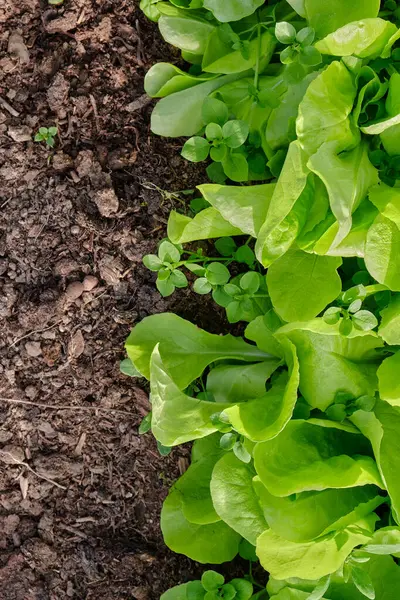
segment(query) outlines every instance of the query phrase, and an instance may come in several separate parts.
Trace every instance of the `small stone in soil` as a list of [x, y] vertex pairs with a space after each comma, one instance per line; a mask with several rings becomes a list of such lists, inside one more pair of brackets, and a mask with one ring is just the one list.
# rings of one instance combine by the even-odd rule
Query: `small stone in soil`
[[72, 301], [75, 300], [81, 296], [84, 290], [84, 285], [80, 282], [72, 282], [74, 283], [69, 284], [66, 290], [66, 295], [68, 299]]
[[105, 217], [110, 217], [114, 213], [118, 212], [119, 204], [118, 199], [113, 189], [111, 188], [108, 189], [106, 188], [95, 193], [94, 200], [101, 215]]
[[98, 284], [98, 279], [95, 277], [91, 275], [87, 275], [84, 279], [83, 281], [83, 285], [84, 291], [90, 291], [95, 288]]
[[7, 133], [15, 142], [20, 143], [31, 141], [32, 137], [32, 133], [30, 128], [26, 126], [15, 127], [9, 125]]
[[40, 342], [27, 342], [25, 345], [26, 353], [27, 351], [28, 356], [33, 357], [37, 357], [41, 355], [42, 351]]
[[54, 155], [52, 164], [55, 171], [61, 172], [66, 170], [71, 169], [74, 167], [74, 163], [71, 157], [63, 152], [59, 152]]

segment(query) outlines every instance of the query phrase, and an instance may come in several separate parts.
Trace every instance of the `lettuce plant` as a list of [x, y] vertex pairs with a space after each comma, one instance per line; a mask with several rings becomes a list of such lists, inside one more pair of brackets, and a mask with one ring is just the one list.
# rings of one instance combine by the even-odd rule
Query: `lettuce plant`
[[187, 72], [167, 62], [152, 66], [145, 79], [146, 92], [159, 100], [152, 114], [152, 132], [163, 136], [186, 137], [181, 156], [195, 162], [210, 160], [207, 170], [211, 182], [197, 186], [200, 195], [185, 213], [172, 210], [158, 254], [144, 256], [144, 264], [157, 274], [157, 287], [164, 297], [189, 284], [197, 294], [208, 295], [226, 310], [228, 323], [244, 322], [244, 336], [213, 335], [171, 313], [152, 315], [136, 325], [127, 339], [124, 372], [150, 381], [152, 410], [141, 427], [142, 434], [150, 428], [163, 454], [181, 443], [193, 442], [191, 466], [173, 485], [161, 511], [161, 528], [168, 547], [201, 563], [221, 564], [239, 556], [260, 563], [268, 574], [267, 587], [254, 581], [252, 574], [228, 583], [215, 571], [206, 571], [201, 581], [180, 584], [164, 594], [163, 600], [246, 600], [251, 597], [281, 600], [397, 600], [400, 587], [400, 479], [400, 383], [400, 15], [397, 3], [387, 0], [277, 0], [141, 0], [142, 10], [157, 23], [164, 39], [179, 49], [189, 66]]

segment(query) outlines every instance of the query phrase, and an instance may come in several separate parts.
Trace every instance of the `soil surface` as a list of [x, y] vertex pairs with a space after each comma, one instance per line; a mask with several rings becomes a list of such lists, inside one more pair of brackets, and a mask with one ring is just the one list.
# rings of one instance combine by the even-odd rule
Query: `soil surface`
[[[121, 599], [154, 600], [170, 586], [197, 576], [202, 569], [184, 557], [175, 555], [164, 546], [159, 528], [160, 507], [171, 483], [187, 467], [188, 448], [175, 449], [168, 457], [160, 457], [151, 435], [138, 436], [138, 425], [149, 409], [146, 386], [119, 373], [119, 361], [124, 358], [123, 343], [133, 325], [151, 313], [172, 310], [214, 332], [219, 330], [215, 309], [186, 289], [163, 301], [154, 286], [154, 277], [141, 263], [142, 254], [153, 251], [164, 234], [167, 216], [175, 201], [166, 193], [189, 188], [203, 181], [199, 170], [179, 158], [180, 142], [152, 137], [149, 126], [152, 103], [143, 90], [144, 73], [156, 60], [178, 60], [161, 40], [157, 27], [142, 17], [137, 0], [65, 0], [59, 7], [50, 7], [47, 0], [0, 0], [0, 526], [0, 599], [5, 600]], [[54, 151], [32, 140], [39, 127], [58, 127]]]

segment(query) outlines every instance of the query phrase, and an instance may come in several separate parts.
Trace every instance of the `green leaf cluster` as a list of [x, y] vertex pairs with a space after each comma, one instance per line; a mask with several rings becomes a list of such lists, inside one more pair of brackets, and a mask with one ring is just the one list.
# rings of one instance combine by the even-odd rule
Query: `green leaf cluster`
[[[53, 126], [48, 128], [46, 127], [40, 127], [38, 131], [35, 135], [34, 140], [36, 142], [40, 142], [45, 141], [47, 148], [53, 148], [55, 144], [55, 138], [58, 133], [58, 128]], [[55, 4], [55, 2], [52, 3]]]
[[[160, 99], [152, 114], [152, 132], [169, 137], [187, 137], [181, 155], [194, 163], [211, 159], [206, 171], [212, 183], [198, 186], [202, 197], [169, 216], [167, 235], [157, 254], [144, 257], [144, 264], [157, 273], [157, 287], [164, 296], [191, 283], [195, 293], [210, 296], [226, 310], [228, 323], [245, 322], [244, 335], [213, 335], [170, 313], [149, 316], [134, 327], [125, 345], [131, 362], [123, 365], [124, 373], [149, 379], [152, 410], [141, 426], [141, 434], [150, 428], [162, 452], [193, 441], [191, 466], [173, 485], [162, 509], [161, 526], [166, 544], [173, 550], [203, 564], [221, 564], [239, 555], [258, 561], [269, 574], [268, 588], [254, 594], [252, 574], [238, 583], [228, 582], [216, 572], [206, 571], [201, 581], [186, 583], [167, 591], [163, 600], [274, 598], [278, 600], [397, 600], [400, 580], [397, 560], [400, 556], [400, 383], [400, 19], [397, 4], [391, 0], [282, 0], [265, 3], [258, 0], [174, 0], [158, 2], [141, 0], [142, 10], [157, 23], [164, 39], [179, 49], [189, 66], [187, 71], [163, 62], [151, 68], [146, 78], [146, 92]], [[182, 245], [202, 240], [215, 240], [192, 249]]]

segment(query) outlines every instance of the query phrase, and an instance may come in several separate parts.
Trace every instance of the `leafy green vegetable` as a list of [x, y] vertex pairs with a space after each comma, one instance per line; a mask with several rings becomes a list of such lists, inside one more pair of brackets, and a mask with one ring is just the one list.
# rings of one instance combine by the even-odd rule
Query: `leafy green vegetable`
[[255, 250], [258, 260], [265, 266], [269, 266], [273, 261], [281, 256], [290, 248], [300, 229], [299, 218], [292, 211], [306, 187], [308, 172], [306, 165], [307, 156], [297, 140], [290, 144], [288, 153], [280, 176], [272, 196], [266, 220], [259, 231]]
[[285, 498], [277, 497], [269, 493], [258, 476], [253, 479], [253, 485], [264, 513], [266, 520], [273, 531], [285, 539], [296, 542], [309, 541], [318, 537], [343, 528], [363, 517], [368, 515], [385, 500], [376, 494], [377, 489], [373, 486], [366, 486], [343, 489], [328, 489], [317, 492], [303, 492], [294, 498], [290, 497]]
[[219, 564], [233, 559], [238, 551], [240, 536], [222, 521], [204, 525], [191, 523], [185, 519], [182, 508], [182, 502], [178, 491], [172, 490], [164, 502], [161, 514], [161, 527], [165, 542], [173, 551], [188, 556], [197, 562]]
[[307, 323], [296, 323], [283, 326], [276, 334], [278, 340], [285, 336], [296, 346], [300, 368], [300, 391], [310, 405], [321, 410], [326, 410], [334, 401], [337, 391], [345, 391], [355, 398], [365, 395], [373, 395], [377, 389], [376, 370], [378, 366], [378, 358], [374, 350], [381, 347], [382, 343], [374, 333], [354, 330], [346, 337], [340, 334], [339, 325], [328, 325], [321, 319], [316, 319]]
[[235, 21], [240, 20], [252, 14], [257, 8], [263, 4], [263, 0], [225, 0], [222, 3], [218, 0], [204, 0], [204, 7], [213, 12], [214, 16], [220, 21], [223, 22]]
[[205, 332], [189, 322], [171, 313], [166, 313], [145, 318], [135, 327], [126, 342], [126, 349], [128, 354], [135, 366], [144, 377], [150, 379], [150, 361], [152, 353], [157, 344], [160, 344], [159, 353], [166, 368], [177, 385], [182, 389], [201, 375], [206, 366], [215, 361], [225, 359], [234, 359], [246, 362], [259, 362], [269, 358], [268, 354], [245, 342], [241, 339], [228, 335], [222, 337]]
[[218, 461], [213, 471], [211, 485], [211, 493], [214, 506], [216, 511], [223, 521], [254, 545], [259, 535], [268, 528], [254, 491], [252, 487], [252, 481], [254, 474], [252, 467], [242, 462], [230, 452]]
[[255, 468], [262, 482], [270, 493], [279, 496], [285, 496], [306, 491], [321, 490], [331, 487], [344, 488], [370, 484], [382, 486], [377, 467], [373, 459], [369, 456], [370, 452], [366, 440], [350, 427], [329, 421], [315, 420], [308, 421], [296, 420], [289, 422], [285, 429], [274, 439], [257, 444], [254, 451]]
[[236, 431], [253, 441], [263, 441], [275, 437], [286, 425], [292, 416], [297, 397], [297, 390], [299, 382], [299, 367], [296, 352], [293, 345], [288, 340], [284, 345], [287, 363], [289, 368], [289, 373], [281, 374], [273, 383], [270, 390], [259, 397], [236, 405], [224, 410], [224, 413]]
[[374, 453], [383, 481], [391, 499], [393, 512], [397, 522], [399, 521], [400, 509], [400, 488], [398, 479], [399, 459], [399, 438], [398, 433], [400, 430], [400, 413], [398, 408], [390, 406], [387, 402], [381, 401], [375, 405], [374, 413], [359, 411], [349, 418], [353, 422], [365, 436], [369, 438], [373, 447]]
[[299, 250], [289, 250], [284, 256], [279, 259], [268, 269], [267, 278], [267, 284], [270, 296], [274, 307], [279, 316], [285, 321], [305, 321], [317, 316], [325, 306], [337, 298], [341, 290], [341, 281], [336, 269], [341, 265], [342, 260], [334, 257], [324, 257], [308, 254]]
[[380, 7], [380, 0], [355, 0], [350, 4], [345, 0], [335, 0], [334, 7], [329, 0], [304, 0], [304, 5], [307, 19], [310, 24], [316, 31], [319, 37], [321, 37], [335, 31], [348, 23], [362, 19], [377, 17]]
[[279, 536], [270, 529], [264, 532], [257, 540], [257, 554], [263, 567], [267, 570], [277, 579], [285, 579], [289, 577], [298, 577], [312, 579], [318, 579], [336, 571], [355, 547], [368, 541], [369, 535], [373, 528], [375, 518], [373, 516], [356, 522], [354, 526], [310, 542], [291, 542]]
[[[169, 375], [163, 362], [157, 345], [152, 354], [150, 372], [152, 409], [152, 432], [156, 439], [164, 445], [172, 446], [209, 435], [218, 430], [210, 418], [217, 410], [214, 402], [191, 397], [182, 392]], [[220, 403], [218, 407], [221, 411], [229, 406], [229, 404]]]
[[175, 211], [171, 211], [168, 222], [168, 237], [174, 243], [184, 243], [192, 241], [227, 236], [238, 235], [242, 234], [242, 230], [229, 223], [215, 208], [211, 207], [201, 211], [192, 219]]
[[378, 181], [378, 173], [369, 160], [366, 144], [359, 144], [355, 149], [348, 152], [343, 152], [338, 156], [335, 150], [338, 144], [337, 140], [323, 144], [311, 158], [308, 163], [309, 168], [320, 177], [325, 184], [328, 192], [331, 210], [340, 226], [331, 246], [339, 245], [350, 232], [352, 225], [352, 214], [358, 207], [367, 194], [368, 189]]
[[400, 380], [399, 376], [400, 360], [400, 352], [397, 352], [384, 360], [380, 366], [377, 372], [379, 384], [379, 392], [381, 399], [385, 400], [394, 406], [400, 406]]
[[[256, 563], [255, 546], [263, 567], [270, 572], [268, 587], [253, 594], [252, 575], [230, 581], [210, 569], [198, 580], [171, 589], [162, 600], [309, 600], [398, 600], [399, 568], [390, 556], [400, 557], [400, 500], [399, 473], [400, 391], [397, 372], [400, 367], [400, 95], [400, 10], [395, 0], [272, 0], [142, 0], [140, 6], [150, 19], [157, 20], [162, 37], [177, 48], [189, 69], [162, 62], [150, 69], [144, 85], [149, 96], [161, 98], [152, 115], [152, 132], [166, 136], [184, 136], [182, 156], [192, 162], [208, 161], [205, 169], [212, 183], [198, 186], [201, 194], [171, 213], [168, 223], [168, 238], [142, 260], [165, 298], [181, 287], [206, 296], [225, 310], [227, 324], [239, 323], [234, 334], [243, 332], [248, 341], [231, 335], [212, 335], [172, 314], [154, 315], [137, 324], [127, 342], [128, 359], [121, 364], [125, 373], [150, 379], [152, 409], [139, 427], [140, 434], [152, 429], [161, 456], [167, 455], [175, 445], [194, 440], [191, 466], [173, 485], [163, 509], [162, 527], [166, 542], [172, 549], [201, 562], [223, 562], [237, 555]], [[164, 197], [182, 200], [193, 191], [161, 191]], [[184, 248], [183, 243], [216, 239]], [[212, 330], [224, 331], [217, 319]]]
[[215, 90], [227, 83], [246, 76], [247, 72], [235, 74], [227, 75], [205, 81], [187, 89], [177, 91], [160, 100], [153, 111], [151, 119], [151, 127], [153, 132], [157, 134], [169, 137], [190, 136], [195, 134], [203, 127], [202, 114], [201, 110], [205, 99]]
[[315, 153], [323, 143], [334, 142], [336, 152], [342, 151], [354, 144], [354, 136], [349, 118], [356, 94], [356, 89], [352, 76], [342, 63], [334, 61], [315, 79], [309, 85], [304, 97], [299, 106], [299, 112], [296, 125], [298, 140], [302, 148], [309, 156]]
[[392, 345], [400, 345], [400, 296], [396, 295], [391, 300], [388, 305], [381, 313], [381, 322], [379, 328], [379, 334], [386, 343]]
[[216, 434], [196, 441], [193, 446], [192, 451], [192, 462], [188, 469], [178, 480], [174, 485], [173, 489], [177, 491], [181, 494], [181, 499], [182, 509], [184, 516], [189, 522], [197, 524], [209, 524], [221, 520], [215, 511], [210, 493], [210, 486], [211, 476], [215, 465], [224, 454], [220, 446], [220, 436]]
[[385, 47], [390, 38], [397, 30], [396, 26], [388, 21], [380, 18], [371, 18], [350, 23], [338, 29], [316, 44], [316, 47], [321, 53], [336, 56], [355, 56], [361, 58], [375, 58], [379, 56]]
[[259, 397], [265, 395], [266, 386], [266, 382], [279, 365], [280, 363], [279, 359], [270, 358], [269, 360], [249, 365], [221, 365], [211, 370], [207, 378], [207, 391], [211, 393], [216, 402], [241, 402]]
[[215, 26], [206, 20], [194, 14], [178, 8], [170, 4], [164, 3], [158, 5], [157, 9], [161, 12], [158, 22], [160, 33], [167, 42], [185, 51], [195, 54], [204, 54], [209, 37]]
[[242, 233], [256, 237], [261, 227], [265, 220], [267, 213], [275, 188], [274, 184], [255, 185], [250, 187], [238, 187], [224, 186], [212, 184], [205, 184], [198, 187], [204, 197], [220, 214], [223, 218]]
[[378, 216], [368, 231], [365, 249], [365, 260], [367, 268], [370, 273], [378, 282], [387, 286], [394, 291], [400, 291], [400, 232], [399, 228], [394, 222], [383, 216]]

